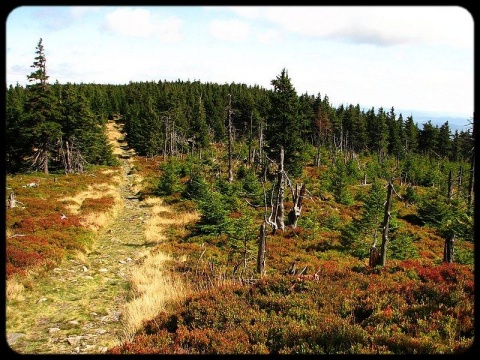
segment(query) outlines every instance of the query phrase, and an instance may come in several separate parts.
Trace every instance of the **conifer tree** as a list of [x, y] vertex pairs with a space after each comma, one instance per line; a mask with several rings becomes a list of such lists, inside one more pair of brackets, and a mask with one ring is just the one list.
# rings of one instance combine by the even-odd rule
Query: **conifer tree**
[[49, 173], [49, 161], [56, 149], [56, 146], [61, 136], [61, 126], [59, 122], [60, 115], [59, 111], [58, 100], [54, 95], [49, 84], [47, 83], [48, 77], [46, 71], [46, 58], [41, 37], [38, 44], [34, 62], [32, 66], [35, 70], [27, 77], [29, 81], [34, 83], [27, 86], [27, 98], [25, 106], [25, 123], [27, 134], [27, 143], [30, 147], [32, 154], [32, 166], [42, 169], [46, 175]]
[[23, 109], [25, 100], [25, 93], [23, 88], [17, 84], [14, 88], [11, 84], [6, 92], [5, 105], [5, 139], [7, 140], [5, 143], [5, 158], [6, 170], [10, 172], [19, 170], [22, 165], [22, 160], [28, 153], [25, 148], [24, 133], [25, 132], [23, 123], [24, 117]]
[[271, 158], [279, 162], [279, 147], [284, 147], [285, 165], [285, 170], [295, 176], [301, 172], [300, 164], [298, 164], [299, 156], [299, 152], [302, 146], [299, 118], [298, 112], [299, 108], [298, 97], [285, 68], [271, 83], [274, 87], [273, 92], [270, 93], [270, 98], [271, 108], [267, 120], [267, 126], [265, 132], [265, 138], [268, 145], [268, 153]]
[[104, 126], [98, 123], [95, 115], [91, 110], [85, 97], [73, 84], [66, 84], [63, 91], [61, 109], [62, 115], [61, 119], [62, 129], [61, 158], [67, 173], [76, 172], [82, 172], [86, 163], [95, 164], [101, 164], [110, 165], [114, 164], [112, 149], [108, 143]]

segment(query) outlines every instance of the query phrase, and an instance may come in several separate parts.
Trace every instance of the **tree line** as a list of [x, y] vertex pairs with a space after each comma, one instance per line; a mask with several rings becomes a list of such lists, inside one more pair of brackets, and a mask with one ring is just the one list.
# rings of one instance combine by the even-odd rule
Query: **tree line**
[[317, 166], [326, 161], [325, 152], [331, 154], [338, 151], [349, 154], [368, 153], [376, 154], [380, 160], [392, 156], [399, 161], [413, 154], [459, 162], [470, 161], [473, 155], [473, 129], [452, 132], [447, 121], [440, 126], [427, 122], [420, 128], [411, 115], [404, 119], [402, 114], [396, 114], [393, 106], [388, 112], [384, 108], [363, 110], [359, 105], [331, 105], [327, 95], [297, 94], [285, 68], [272, 82], [273, 90], [233, 83], [229, 84], [203, 83], [199, 81], [183, 81], [133, 82], [123, 85], [48, 83], [44, 48], [40, 38], [33, 65], [34, 71], [27, 77], [31, 83], [25, 87], [10, 85], [6, 90], [6, 155], [7, 171], [13, 172], [33, 167], [48, 172], [49, 165], [69, 171], [81, 170], [84, 164], [113, 164], [114, 160], [103, 130], [108, 118], [121, 117], [125, 123], [126, 141], [140, 155], [147, 156], [184, 154], [205, 151], [212, 142], [221, 143], [229, 141], [242, 142], [248, 145], [248, 162], [258, 161], [265, 150], [265, 155], [278, 158], [278, 145], [285, 148], [285, 168], [294, 174], [298, 174], [305, 159], [305, 149], [317, 149], [313, 160]]

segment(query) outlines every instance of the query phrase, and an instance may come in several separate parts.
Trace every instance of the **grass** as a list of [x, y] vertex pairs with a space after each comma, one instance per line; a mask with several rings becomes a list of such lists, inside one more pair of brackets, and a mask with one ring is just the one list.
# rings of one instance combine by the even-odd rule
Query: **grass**
[[159, 252], [147, 254], [139, 265], [135, 266], [130, 273], [129, 280], [131, 287], [131, 293], [132, 299], [126, 304], [125, 308], [124, 325], [125, 339], [132, 339], [133, 334], [140, 328], [144, 322], [154, 317], [160, 312], [166, 310], [172, 302], [178, 303], [186, 297], [189, 291], [185, 284], [177, 277], [172, 277], [171, 273], [165, 271], [166, 263], [173, 260], [168, 255]]
[[165, 229], [180, 228], [184, 226], [184, 225], [198, 220], [200, 215], [196, 212], [183, 213], [173, 212], [170, 207], [163, 205], [163, 201], [158, 198], [154, 200], [151, 197], [146, 204], [152, 205], [151, 212], [151, 217], [146, 221], [144, 233], [146, 242], [151, 243], [159, 243], [168, 239], [168, 237], [165, 233]]

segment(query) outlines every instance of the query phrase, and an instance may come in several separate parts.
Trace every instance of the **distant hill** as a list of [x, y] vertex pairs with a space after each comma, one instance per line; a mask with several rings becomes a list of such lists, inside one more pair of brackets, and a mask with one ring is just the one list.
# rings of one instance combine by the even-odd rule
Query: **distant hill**
[[452, 114], [446, 114], [431, 112], [425, 112], [414, 110], [399, 110], [395, 109], [395, 113], [399, 114], [401, 113], [405, 121], [408, 116], [412, 115], [414, 121], [418, 126], [420, 130], [424, 127], [421, 125], [431, 120], [432, 124], [442, 126], [447, 120], [452, 133], [456, 130], [461, 131], [465, 131], [471, 128], [470, 122], [471, 122], [473, 115], [469, 117], [466, 116], [464, 117]]

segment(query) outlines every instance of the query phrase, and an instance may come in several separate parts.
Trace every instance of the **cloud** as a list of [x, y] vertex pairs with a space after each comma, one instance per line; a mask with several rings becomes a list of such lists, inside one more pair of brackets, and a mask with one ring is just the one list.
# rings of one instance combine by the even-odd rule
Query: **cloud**
[[120, 8], [108, 13], [104, 24], [104, 28], [110, 31], [124, 36], [148, 38], [153, 37], [165, 42], [177, 42], [183, 39], [181, 32], [182, 21], [175, 17], [171, 17], [164, 19], [157, 16], [153, 16], [149, 10], [142, 9]]
[[244, 6], [238, 7], [233, 6], [228, 8], [230, 9], [238, 15], [245, 18], [250, 19], [257, 19], [261, 18], [261, 17], [264, 12], [264, 10], [258, 7], [252, 6]]
[[467, 10], [458, 6], [344, 6], [276, 6], [259, 8], [251, 7], [232, 7], [228, 8], [240, 17], [259, 20], [266, 20], [290, 32], [321, 39], [380, 46], [393, 46], [405, 44], [419, 45], [428, 44], [445, 45], [456, 48], [466, 48], [471, 49], [473, 45], [473, 18]]
[[257, 38], [259, 42], [266, 44], [270, 44], [278, 41], [282, 38], [281, 37], [277, 30], [270, 29], [265, 31], [264, 31], [257, 34]]
[[214, 37], [218, 39], [227, 41], [240, 42], [246, 40], [250, 32], [249, 26], [245, 23], [238, 20], [212, 20], [209, 25], [209, 33]]
[[35, 16], [41, 19], [44, 27], [48, 30], [61, 30], [66, 28], [70, 26], [72, 22], [71, 23], [71, 18], [67, 12], [63, 9], [58, 7], [42, 7], [36, 12]]
[[83, 18], [86, 14], [92, 13], [101, 11], [100, 10], [100, 8], [95, 6], [72, 6], [70, 9], [70, 13], [73, 18], [75, 19], [79, 19]]

